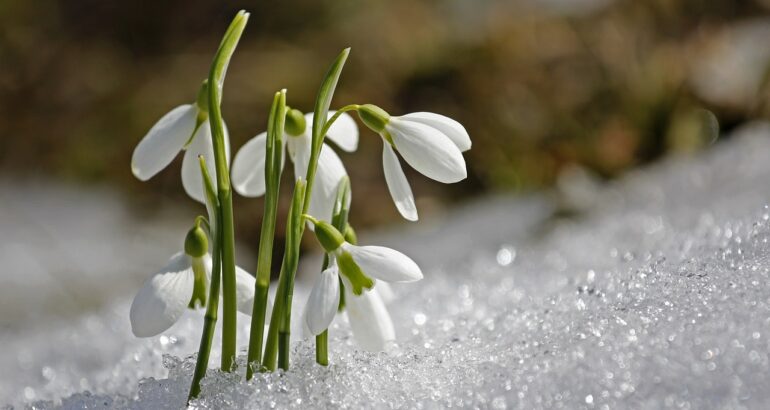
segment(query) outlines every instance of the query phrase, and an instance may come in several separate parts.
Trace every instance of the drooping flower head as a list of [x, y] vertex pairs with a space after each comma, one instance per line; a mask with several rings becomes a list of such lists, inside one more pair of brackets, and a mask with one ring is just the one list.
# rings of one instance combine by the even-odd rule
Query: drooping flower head
[[357, 340], [366, 350], [382, 350], [385, 342], [394, 338], [392, 321], [378, 292], [374, 290], [376, 280], [388, 282], [412, 282], [422, 279], [422, 273], [419, 267], [412, 259], [400, 252], [389, 248], [378, 246], [357, 246], [346, 241], [341, 233], [329, 223], [308, 217], [315, 225], [315, 233], [319, 242], [331, 258], [330, 267], [322, 272], [312, 290], [307, 302], [304, 315], [308, 329], [315, 335], [322, 333], [331, 323], [336, 313], [340, 299], [340, 278], [344, 284], [346, 295], [346, 308], [351, 325]]
[[[249, 197], [255, 197], [263, 195], [266, 189], [265, 176], [266, 147], [267, 133], [263, 132], [250, 140], [236, 154], [231, 172], [233, 187], [240, 194]], [[322, 144], [309, 209], [310, 214], [329, 222], [339, 182], [348, 174], [338, 155], [326, 144]], [[295, 109], [291, 109], [287, 111], [282, 150], [284, 154], [287, 150], [293, 163], [295, 178], [305, 178], [311, 154], [311, 130], [309, 126], [313, 121], [313, 113], [304, 114]], [[358, 144], [358, 128], [352, 117], [343, 112], [328, 130], [328, 138], [344, 151], [349, 152], [356, 151]], [[335, 113], [330, 111], [329, 118]]]
[[[149, 131], [136, 147], [133, 153], [131, 167], [136, 178], [145, 181], [149, 179], [169, 165], [181, 150], [185, 151], [181, 172], [183, 186], [188, 195], [195, 200], [204, 203], [203, 183], [197, 158], [200, 154], [205, 158], [210, 175], [216, 175], [213, 145], [208, 117], [207, 82], [203, 82], [196, 103], [181, 105], [173, 109], [161, 118]], [[230, 153], [229, 137], [225, 126], [225, 149], [228, 162]]]
[[[138, 337], [151, 337], [161, 333], [171, 327], [179, 318], [187, 307], [195, 309], [206, 305], [212, 269], [212, 259], [208, 253], [208, 241], [202, 227], [196, 226], [189, 231], [185, 240], [184, 251], [174, 254], [162, 269], [147, 279], [133, 300], [130, 310], [130, 320], [133, 334]], [[251, 314], [254, 295], [255, 278], [236, 265], [236, 295], [238, 310], [246, 314]]]
[[471, 140], [465, 128], [455, 120], [442, 115], [426, 112], [417, 112], [394, 117], [375, 105], [365, 104], [357, 109], [361, 121], [383, 138], [383, 166], [385, 178], [391, 195], [398, 210], [405, 219], [416, 222], [418, 216], [411, 188], [394, 150], [399, 152], [406, 162], [423, 175], [442, 183], [456, 183], [467, 177], [466, 165], [462, 153], [471, 148]]

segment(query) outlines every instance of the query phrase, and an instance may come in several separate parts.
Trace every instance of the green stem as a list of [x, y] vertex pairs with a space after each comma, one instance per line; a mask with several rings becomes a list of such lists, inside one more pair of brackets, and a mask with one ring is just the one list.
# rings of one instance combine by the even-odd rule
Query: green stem
[[[328, 328], [320, 334], [316, 336], [316, 362], [321, 365], [326, 366], [328, 365]], [[322, 267], [322, 271], [327, 269], [330, 261], [328, 254], [324, 254], [324, 257]]]
[[282, 369], [288, 370], [289, 356], [291, 308], [295, 275], [299, 258], [299, 246], [302, 230], [305, 224], [300, 211], [305, 193], [306, 183], [299, 178], [295, 185], [286, 236], [286, 252], [284, 256], [276, 297], [270, 323], [263, 362], [263, 366], [268, 370], [276, 370], [276, 361]]
[[234, 244], [234, 229], [232, 209], [232, 197], [230, 191], [219, 189], [219, 198], [222, 205], [221, 209], [222, 221], [222, 272], [223, 304], [222, 349], [221, 369], [228, 372], [234, 370], [236, 351], [237, 321], [236, 315], [237, 311]]
[[321, 334], [316, 336], [316, 362], [323, 366], [328, 366], [328, 329]]
[[346, 112], [358, 110], [361, 106], [358, 104], [349, 104], [337, 110], [333, 116], [327, 121], [322, 130], [322, 135], [326, 135], [333, 124], [342, 114]]
[[216, 218], [210, 222], [201, 217], [196, 218], [196, 223], [201, 222], [206, 224], [212, 244], [212, 251], [213, 255], [211, 279], [209, 293], [200, 345], [192, 382], [187, 402], [197, 397], [200, 392], [200, 382], [205, 375], [207, 370], [218, 311], [221, 277], [221, 254], [220, 249], [221, 237], [219, 204], [204, 160], [201, 155], [199, 158], [206, 196], [206, 203], [210, 218]]
[[237, 320], [236, 315], [237, 309], [235, 275], [234, 232], [232, 197], [225, 146], [226, 148], [224, 125], [221, 110], [222, 88], [227, 67], [248, 20], [249, 14], [241, 10], [233, 20], [222, 41], [212, 64], [208, 79], [209, 101], [209, 116], [215, 161], [218, 196], [220, 207], [222, 239], [221, 244], [223, 304], [222, 352], [221, 369], [228, 372], [233, 370], [235, 364], [236, 348]]
[[281, 279], [285, 276], [285, 268], [286, 264], [284, 259], [279, 278], [279, 282], [275, 297], [267, 338], [265, 342], [265, 348], [262, 360], [262, 368], [269, 371], [274, 371], [277, 366], [278, 344], [278, 324], [282, 315], [283, 306], [280, 301], [284, 300], [285, 288], [285, 281]]
[[255, 366], [259, 365], [262, 359], [262, 345], [264, 337], [264, 329], [272, 260], [273, 244], [276, 222], [280, 181], [282, 166], [281, 162], [283, 146], [282, 139], [284, 130], [286, 111], [286, 92], [283, 90], [275, 95], [269, 118], [266, 152], [265, 174], [267, 187], [260, 239], [255, 287], [255, 301], [253, 305], [248, 354], [248, 366], [246, 374], [247, 381], [252, 378]]
[[306, 184], [299, 179], [295, 186], [295, 200], [289, 216], [290, 226], [287, 232], [287, 242], [290, 246], [287, 248], [286, 267], [285, 284], [282, 300], [283, 308], [281, 312], [281, 320], [279, 324], [279, 339], [278, 362], [279, 367], [284, 370], [289, 370], [290, 341], [292, 305], [294, 285], [299, 258], [300, 242], [305, 223], [300, 212], [300, 198], [306, 198]]
[[213, 256], [213, 265], [209, 295], [207, 307], [205, 312], [203, 329], [195, 368], [192, 382], [188, 398], [188, 401], [197, 397], [200, 392], [200, 382], [205, 375], [207, 370], [212, 342], [214, 334], [218, 313], [218, 309], [220, 289], [221, 257], [217, 251]]

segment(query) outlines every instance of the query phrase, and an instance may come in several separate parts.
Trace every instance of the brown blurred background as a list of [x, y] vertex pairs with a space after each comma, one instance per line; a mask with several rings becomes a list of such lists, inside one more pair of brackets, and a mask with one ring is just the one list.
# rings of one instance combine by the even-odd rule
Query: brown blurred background
[[[179, 174], [180, 160], [145, 184], [132, 177], [129, 164], [133, 147], [160, 116], [176, 105], [192, 102], [223, 32], [233, 15], [242, 7], [251, 12], [251, 19], [228, 73], [223, 107], [235, 150], [264, 128], [273, 91], [287, 87], [290, 106], [311, 111], [316, 89], [330, 61], [343, 47], [353, 47], [333, 104], [375, 103], [395, 115], [415, 111], [431, 111], [449, 115], [467, 126], [474, 145], [467, 157], [469, 179], [449, 187], [430, 181], [405, 166], [423, 217], [439, 211], [449, 204], [487, 192], [536, 189], [554, 184], [563, 170], [581, 166], [604, 179], [673, 152], [691, 152], [710, 145], [736, 125], [769, 114], [767, 64], [770, 53], [770, 0], [512, 0], [432, 0], [310, 1], [256, 2], [45, 0], [28, 1], [0, 0], [0, 175], [5, 178], [34, 176], [85, 184], [110, 185], [126, 193], [137, 213], [144, 214], [181, 203], [196, 206], [183, 194]], [[361, 227], [399, 220], [382, 177], [380, 140], [364, 129], [359, 152], [341, 155], [353, 179], [354, 197], [352, 220]], [[236, 198], [239, 237], [247, 242], [258, 239], [262, 200]]]

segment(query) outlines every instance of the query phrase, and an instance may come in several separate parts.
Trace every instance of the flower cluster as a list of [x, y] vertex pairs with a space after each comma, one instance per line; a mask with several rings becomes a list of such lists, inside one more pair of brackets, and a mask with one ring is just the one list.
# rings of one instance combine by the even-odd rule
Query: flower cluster
[[[333, 63], [321, 85], [314, 110], [306, 114], [286, 104], [286, 90], [275, 93], [266, 130], [248, 141], [237, 153], [230, 169], [230, 145], [220, 106], [226, 69], [247, 21], [248, 13], [238, 13], [221, 43], [207, 80], [201, 85], [196, 103], [179, 106], [161, 118], [139, 143], [133, 154], [131, 168], [136, 177], [145, 181], [169, 165], [180, 151], [185, 150], [181, 179], [185, 190], [193, 199], [206, 204], [208, 217], [199, 216], [185, 238], [183, 251], [172, 256], [166, 266], [146, 280], [132, 303], [130, 314], [132, 330], [139, 338], [156, 335], [170, 328], [186, 308], [206, 307], [200, 350], [189, 397], [198, 395], [201, 378], [205, 375], [221, 294], [222, 298], [222, 371], [234, 370], [236, 349], [236, 311], [252, 315], [246, 378], [258, 370], [288, 369], [293, 286], [300, 252], [300, 241], [307, 225], [325, 252], [325, 262], [306, 303], [302, 321], [309, 334], [316, 336], [317, 362], [324, 365], [328, 363], [328, 329], [338, 312], [344, 311], [359, 345], [370, 351], [383, 350], [396, 334], [386, 306], [392, 292], [387, 283], [414, 282], [424, 277], [420, 268], [411, 258], [396, 250], [379, 246], [359, 246], [348, 218], [352, 196], [346, 167], [326, 139], [350, 154], [358, 148], [359, 131], [351, 112], [355, 112], [363, 124], [380, 136], [383, 143], [383, 174], [397, 210], [406, 220], [417, 221], [418, 215], [412, 190], [402, 168], [397, 153], [415, 170], [440, 183], [454, 183], [465, 179], [467, 174], [463, 152], [471, 148], [470, 136], [460, 123], [442, 115], [423, 111], [394, 117], [373, 104], [351, 104], [330, 112], [329, 106], [349, 49], [344, 50]], [[231, 188], [245, 197], [266, 196], [256, 275], [252, 276], [235, 264], [233, 215]], [[286, 156], [292, 161], [295, 184], [286, 229], [286, 245], [274, 301], [268, 322], [268, 292], [281, 176]]]
[[320, 335], [328, 328], [335, 316], [340, 302], [340, 279], [344, 285], [349, 320], [356, 339], [363, 348], [374, 351], [383, 349], [387, 341], [393, 340], [395, 336], [392, 322], [379, 293], [374, 291], [375, 279], [386, 282], [412, 282], [422, 279], [423, 275], [418, 265], [406, 255], [390, 248], [378, 246], [356, 246], [346, 241], [341, 233], [328, 223], [309, 217], [316, 227], [315, 232], [319, 242], [330, 256], [331, 266], [322, 272], [311, 291], [304, 312], [305, 324], [312, 335]]

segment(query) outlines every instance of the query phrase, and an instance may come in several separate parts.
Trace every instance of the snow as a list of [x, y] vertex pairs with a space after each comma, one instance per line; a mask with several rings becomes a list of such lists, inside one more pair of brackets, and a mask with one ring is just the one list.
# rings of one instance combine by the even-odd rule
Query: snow
[[[488, 198], [420, 224], [360, 235], [364, 243], [394, 246], [413, 257], [424, 268], [424, 281], [394, 288], [398, 298], [389, 305], [399, 339], [384, 353], [358, 351], [344, 319], [336, 320], [330, 332], [331, 365], [326, 369], [315, 364], [312, 342], [295, 341], [291, 371], [261, 374], [247, 384], [241, 375], [212, 371], [204, 381], [202, 398], [190, 404], [194, 409], [247, 408], [538, 408], [595, 409], [630, 408], [767, 408], [770, 403], [770, 289], [767, 285], [770, 268], [770, 210], [765, 206], [770, 195], [770, 124], [754, 122], [698, 156], [670, 158], [606, 185], [588, 184], [569, 218], [549, 195]], [[188, 312], [180, 323], [159, 337], [139, 340], [131, 336], [126, 312], [135, 288], [125, 287], [104, 307], [66, 318], [41, 316], [35, 327], [12, 325], [0, 335], [0, 403], [38, 408], [131, 408], [174, 409], [184, 407], [198, 341], [201, 312]], [[306, 274], [294, 299], [300, 310], [310, 278]], [[241, 343], [245, 341], [246, 316], [240, 316]], [[305, 265], [304, 273], [315, 271], [312, 258]], [[101, 285], [109, 288], [111, 275], [105, 275]], [[12, 273], [2, 270], [3, 281]]]

